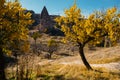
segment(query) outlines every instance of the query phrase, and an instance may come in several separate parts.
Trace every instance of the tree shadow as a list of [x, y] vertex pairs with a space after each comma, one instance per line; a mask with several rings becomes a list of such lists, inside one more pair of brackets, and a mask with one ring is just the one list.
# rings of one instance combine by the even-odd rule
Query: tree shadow
[[56, 54], [58, 55], [66, 57], [69, 56], [73, 56], [71, 54], [61, 53], [60, 54]]

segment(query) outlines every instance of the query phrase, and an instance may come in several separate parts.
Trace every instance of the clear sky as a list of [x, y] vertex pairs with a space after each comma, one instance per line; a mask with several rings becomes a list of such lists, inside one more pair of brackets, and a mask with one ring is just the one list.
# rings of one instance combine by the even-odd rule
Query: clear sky
[[[45, 5], [47, 9], [49, 13], [49, 14], [53, 15], [51, 14], [62, 15], [64, 12], [64, 10], [69, 8], [74, 4], [74, 0], [20, 0], [21, 3], [23, 7], [29, 10], [33, 10], [37, 13], [41, 13], [41, 11]], [[77, 2], [76, 2], [78, 7], [79, 7], [84, 15], [88, 15], [89, 14], [95, 10], [102, 10], [116, 6], [117, 7], [120, 9], [120, 0], [77, 0]]]

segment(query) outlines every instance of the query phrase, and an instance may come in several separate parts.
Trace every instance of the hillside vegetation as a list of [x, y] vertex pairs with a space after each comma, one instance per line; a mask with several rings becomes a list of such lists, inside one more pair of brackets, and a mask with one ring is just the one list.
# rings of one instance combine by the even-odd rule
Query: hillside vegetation
[[[84, 66], [79, 55], [77, 46], [75, 44], [74, 49], [75, 47], [74, 52], [71, 51], [73, 47], [72, 48], [73, 43], [65, 44], [60, 42], [60, 40], [63, 38], [59, 36], [51, 36], [44, 34], [43, 35], [42, 37], [37, 39], [37, 50], [40, 51], [38, 55], [32, 52], [32, 48], [34, 49], [35, 46], [33, 45], [35, 44], [33, 39], [31, 37], [30, 40], [32, 46], [31, 51], [31, 52], [20, 57], [19, 60], [19, 65], [23, 64], [21, 65], [24, 67], [23, 71], [27, 69], [27, 65], [29, 65], [28, 67], [29, 73], [27, 74], [31, 75], [30, 78], [34, 80], [72, 80], [82, 80], [80, 79], [93, 80], [119, 80], [120, 78], [120, 52], [120, 46], [112, 47], [108, 48], [98, 47], [93, 47], [95, 48], [91, 50], [87, 45], [85, 48], [85, 54], [90, 64], [96, 71], [88, 71]], [[40, 45], [47, 44], [47, 43], [51, 38], [56, 40], [57, 42], [58, 40], [59, 47], [58, 47], [59, 49], [53, 53], [52, 58], [50, 59], [45, 58], [44, 55], [49, 53], [42, 49]], [[16, 66], [11, 66], [6, 69], [9, 75], [9, 77], [15, 76]], [[11, 74], [12, 72], [13, 74], [13, 75]], [[45, 46], [44, 49], [46, 48]], [[26, 62], [27, 61], [29, 62]]]
[[[32, 30], [32, 31], [28, 29], [33, 22], [34, 24], [34, 20], [32, 20], [32, 14], [20, 5], [19, 0], [0, 0], [0, 56], [0, 80], [120, 80], [120, 15], [119, 10], [115, 7], [108, 9], [104, 11], [96, 11], [86, 17], [83, 15], [81, 9], [78, 8], [76, 3], [75, 1], [74, 5], [64, 11], [64, 15], [56, 17], [54, 21], [55, 22], [55, 26], [53, 29], [51, 21], [50, 23], [51, 24], [47, 25], [47, 20], [49, 20], [44, 14], [45, 20], [41, 21], [40, 20], [40, 25], [37, 25], [37, 30]], [[47, 26], [41, 25], [45, 23], [45, 24]], [[47, 11], [45, 8], [43, 10]], [[43, 30], [41, 26], [43, 26]], [[62, 36], [57, 36], [60, 35]]]

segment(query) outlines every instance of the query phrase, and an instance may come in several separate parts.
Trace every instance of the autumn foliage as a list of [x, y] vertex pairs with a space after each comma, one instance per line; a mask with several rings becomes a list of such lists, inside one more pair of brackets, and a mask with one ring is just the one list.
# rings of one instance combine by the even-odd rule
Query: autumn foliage
[[23, 9], [17, 0], [13, 1], [6, 2], [6, 0], [0, 0], [0, 79], [1, 79], [5, 80], [4, 73], [4, 60], [3, 55], [5, 54], [9, 54], [12, 52], [10, 51], [17, 50], [25, 51], [29, 49], [28, 38], [28, 31], [27, 27], [33, 22], [31, 19], [31, 13], [26, 13], [24, 7]]
[[12, 47], [17, 47], [13, 44], [16, 42], [16, 43], [20, 41], [26, 41], [28, 37], [28, 30], [27, 28], [32, 22], [31, 18], [30, 20], [31, 14], [29, 13], [25, 13], [25, 9], [21, 7], [22, 6], [18, 3], [20, 2], [7, 2], [3, 4], [0, 4], [1, 5], [2, 5], [4, 6], [1, 6], [0, 13], [1, 13], [0, 16], [0, 38], [1, 36], [0, 40], [1, 44], [0, 47], [5, 48], [9, 47], [8, 45], [9, 43], [9, 45], [12, 44]]
[[114, 8], [108, 9], [104, 12], [106, 13], [103, 13], [99, 11], [97, 11], [88, 16], [88, 18], [85, 18], [84, 15], [81, 14], [81, 10], [78, 8], [77, 7], [75, 3], [70, 9], [65, 10], [65, 15], [57, 18], [54, 20], [59, 24], [57, 25], [61, 26], [61, 30], [63, 31], [65, 35], [67, 40], [75, 42], [79, 45], [79, 50], [81, 57], [83, 61], [83, 62], [89, 71], [90, 70], [92, 69], [86, 59], [84, 53], [84, 46], [89, 43], [93, 44], [97, 44], [101, 42], [106, 35], [114, 45], [120, 37], [120, 17], [118, 13], [117, 8], [113, 7]]

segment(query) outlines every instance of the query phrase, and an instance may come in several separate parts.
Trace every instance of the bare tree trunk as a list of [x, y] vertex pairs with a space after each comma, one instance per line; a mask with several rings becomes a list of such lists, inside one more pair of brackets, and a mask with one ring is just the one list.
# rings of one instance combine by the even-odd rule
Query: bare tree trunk
[[35, 53], [37, 53], [37, 42], [35, 38]]
[[0, 80], [6, 80], [5, 71], [5, 60], [3, 54], [4, 54], [2, 50], [2, 48], [0, 48]]
[[104, 42], [104, 46], [106, 49], [107, 45], [107, 37], [105, 35]]
[[53, 58], [52, 57], [52, 53], [49, 53], [49, 59]]
[[80, 45], [79, 46], [79, 53], [84, 64], [88, 70], [94, 70], [92, 68], [86, 59], [85, 55], [84, 54], [84, 47]]
[[37, 50], [37, 41], [35, 39], [35, 47]]
[[104, 47], [112, 47], [112, 43], [110, 39], [110, 37], [109, 39], [106, 35], [105, 38]]

